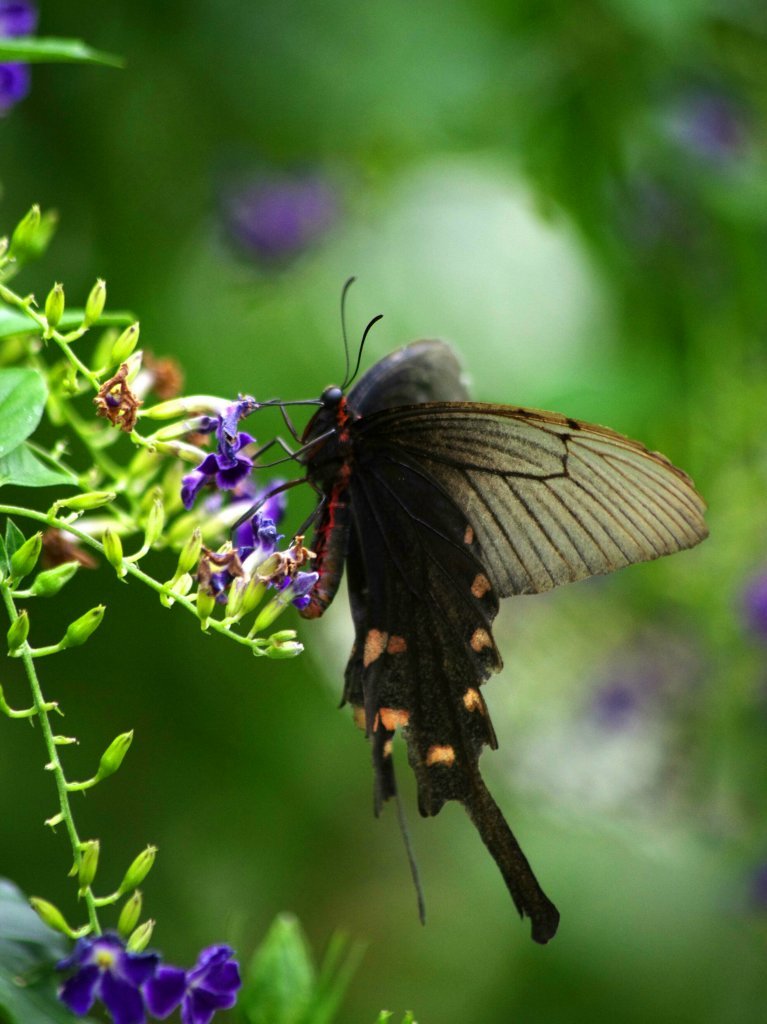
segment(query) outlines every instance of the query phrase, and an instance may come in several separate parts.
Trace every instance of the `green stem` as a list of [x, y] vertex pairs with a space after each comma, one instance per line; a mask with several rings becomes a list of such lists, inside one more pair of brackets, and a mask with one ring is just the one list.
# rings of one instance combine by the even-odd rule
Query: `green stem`
[[[58, 754], [58, 750], [48, 716], [49, 703], [44, 698], [32, 656], [27, 643], [22, 648], [21, 657], [29, 682], [35, 709], [39, 720], [48, 758], [47, 768], [54, 776], [58, 794], [61, 819], [65, 826], [71, 845], [75, 864], [79, 867], [81, 856], [81, 842], [75, 825], [68, 794], [66, 777]], [[102, 934], [92, 893], [89, 886], [83, 893], [91, 929], [96, 934]], [[0, 584], [0, 589], [10, 622], [13, 624], [19, 617], [13, 598], [7, 586]]]
[[66, 336], [55, 330], [51, 331], [45, 317], [31, 308], [30, 300], [23, 298], [4, 285], [0, 285], [0, 297], [7, 303], [16, 307], [31, 319], [43, 332], [45, 336], [55, 341], [71, 365], [86, 378], [94, 389], [98, 391], [100, 387], [99, 379], [79, 358], [71, 348], [69, 342], [76, 340], [87, 332], [87, 328], [81, 328], [71, 331]]
[[[56, 529], [64, 529], [78, 538], [82, 543], [104, 556], [103, 545], [71, 523], [63, 523], [53, 515], [11, 505], [0, 505], [0, 515], [18, 516], [28, 518]], [[253, 651], [262, 652], [264, 646], [249, 638], [229, 630], [222, 621], [210, 618], [207, 623], [208, 628], [229, 638]], [[170, 593], [168, 586], [156, 580], [132, 563], [123, 561], [127, 574], [139, 580], [159, 595], [166, 595]], [[174, 602], [182, 606], [199, 621], [195, 602], [173, 591]]]

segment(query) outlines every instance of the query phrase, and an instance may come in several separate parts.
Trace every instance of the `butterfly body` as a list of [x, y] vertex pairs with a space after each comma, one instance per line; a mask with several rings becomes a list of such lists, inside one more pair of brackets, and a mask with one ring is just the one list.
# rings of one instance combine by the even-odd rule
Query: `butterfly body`
[[356, 639], [345, 674], [344, 703], [351, 704], [372, 745], [376, 814], [396, 790], [390, 745], [397, 729], [405, 733], [422, 815], [435, 815], [448, 799], [462, 802], [500, 869], [519, 912], [531, 918], [533, 939], [545, 943], [555, 934], [560, 916], [543, 892], [478, 769], [482, 747], [498, 745], [480, 687], [503, 664], [491, 632], [501, 596], [530, 593], [692, 546], [704, 537], [703, 504], [687, 477], [662, 457], [611, 431], [555, 414], [471, 402], [455, 354], [442, 342], [423, 340], [399, 350], [379, 362], [344, 396], [339, 388], [329, 388], [303, 435], [301, 455], [309, 480], [324, 496], [312, 547], [319, 578], [304, 617], [318, 617], [330, 605], [345, 568]]

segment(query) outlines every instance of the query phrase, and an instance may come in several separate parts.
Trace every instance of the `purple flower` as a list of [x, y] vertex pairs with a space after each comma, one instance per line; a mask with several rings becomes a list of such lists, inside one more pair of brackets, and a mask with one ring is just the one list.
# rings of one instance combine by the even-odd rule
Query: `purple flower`
[[205, 432], [216, 432], [217, 450], [208, 455], [193, 471], [182, 478], [182, 502], [187, 510], [191, 509], [198, 493], [206, 484], [214, 483], [221, 490], [234, 490], [248, 477], [253, 467], [253, 459], [241, 453], [241, 449], [255, 441], [250, 434], [237, 430], [238, 421], [252, 412], [256, 406], [255, 399], [245, 397], [227, 407], [222, 415], [212, 418], [201, 428]]
[[692, 93], [680, 102], [671, 118], [670, 131], [679, 143], [692, 153], [714, 163], [723, 163], [742, 152], [747, 140], [747, 128], [743, 110], [729, 96], [711, 91]]
[[224, 216], [229, 232], [242, 249], [266, 264], [284, 263], [299, 254], [326, 232], [337, 217], [337, 201], [334, 191], [326, 180], [316, 173], [265, 175], [238, 189], [232, 189], [224, 201]]
[[751, 631], [762, 638], [767, 640], [767, 570], [755, 576], [747, 583], [743, 595], [743, 607], [746, 624]]
[[154, 1016], [160, 1019], [167, 1018], [180, 1004], [182, 1024], [209, 1024], [216, 1011], [230, 1008], [236, 1003], [236, 991], [242, 986], [237, 962], [232, 959], [234, 951], [226, 945], [209, 947], [201, 952], [196, 965], [188, 972], [169, 966], [161, 966], [145, 984], [144, 991], [147, 1007]]
[[152, 953], [131, 954], [127, 952], [123, 942], [116, 935], [106, 934], [98, 937], [80, 938], [72, 954], [57, 965], [60, 970], [76, 969], [75, 973], [64, 983], [58, 997], [79, 1017], [88, 1013], [97, 999], [103, 1003], [115, 1024], [144, 1024], [145, 1010], [141, 987], [152, 977], [159, 963], [159, 955]]
[[[25, 0], [0, 0], [0, 38], [30, 35], [35, 30], [37, 19], [37, 10]], [[30, 77], [27, 65], [20, 63], [0, 63], [0, 117], [4, 114], [15, 104], [25, 97], [29, 90]]]
[[301, 610], [309, 604], [311, 599], [311, 593], [320, 575], [316, 572], [306, 572], [300, 571], [292, 578], [286, 578], [278, 587], [297, 609]]

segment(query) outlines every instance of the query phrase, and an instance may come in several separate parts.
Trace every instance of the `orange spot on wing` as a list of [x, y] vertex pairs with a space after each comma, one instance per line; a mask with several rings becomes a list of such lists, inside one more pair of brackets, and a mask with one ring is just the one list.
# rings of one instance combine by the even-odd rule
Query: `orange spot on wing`
[[470, 646], [475, 652], [479, 652], [488, 647], [493, 647], [492, 639], [488, 631], [483, 628], [478, 628], [473, 633], [470, 640]]
[[407, 649], [407, 643], [404, 637], [396, 635], [390, 635], [386, 649], [388, 654], [396, 655], [405, 652]]
[[408, 725], [410, 715], [408, 711], [404, 709], [382, 708], [379, 711], [380, 720], [384, 728], [390, 731], [394, 731], [398, 727], [404, 727]]
[[474, 532], [473, 528], [469, 525], [467, 525], [464, 536], [464, 543], [468, 545], [472, 544], [474, 540]]
[[383, 748], [383, 754], [384, 758], [392, 756], [392, 741], [393, 740], [389, 739], [385, 741]]
[[366, 668], [378, 659], [385, 651], [388, 637], [387, 633], [377, 629], [370, 629], [365, 638], [363, 657], [363, 665]]
[[487, 577], [480, 573], [475, 578], [471, 587], [471, 592], [474, 597], [478, 599], [482, 598], [487, 592], [491, 590], [491, 584]]
[[353, 720], [356, 726], [362, 730], [366, 730], [366, 717], [364, 707], [357, 705], [352, 705], [352, 710]]
[[446, 766], [450, 766], [454, 764], [455, 760], [455, 752], [453, 747], [448, 745], [434, 745], [428, 749], [426, 757], [426, 766], [432, 766], [439, 765]]
[[483, 711], [483, 701], [479, 691], [473, 688], [468, 688], [463, 695], [463, 703], [466, 710], [471, 712], [476, 710]]

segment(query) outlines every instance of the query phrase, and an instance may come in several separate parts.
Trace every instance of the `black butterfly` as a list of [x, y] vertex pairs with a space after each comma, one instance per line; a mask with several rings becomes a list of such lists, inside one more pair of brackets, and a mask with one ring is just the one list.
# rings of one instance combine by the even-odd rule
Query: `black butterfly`
[[531, 917], [533, 940], [545, 944], [556, 933], [560, 914], [542, 890], [514, 836], [481, 777], [478, 763], [483, 746], [498, 747], [480, 687], [502, 664], [491, 630], [501, 597], [536, 592], [694, 546], [706, 537], [705, 505], [687, 476], [662, 456], [610, 430], [551, 413], [516, 407], [469, 402], [458, 361], [449, 346], [439, 341], [419, 341], [391, 354], [372, 367], [345, 397], [341, 388], [327, 388], [294, 456], [306, 467], [307, 479], [323, 495], [312, 549], [319, 578], [303, 616], [319, 617], [333, 599], [345, 567], [356, 637], [346, 672], [343, 703], [349, 703], [372, 744], [376, 813], [396, 792], [390, 745], [397, 727], [403, 730], [417, 783], [420, 814], [434, 816], [448, 799], [461, 801], [498, 866], [520, 915]]

